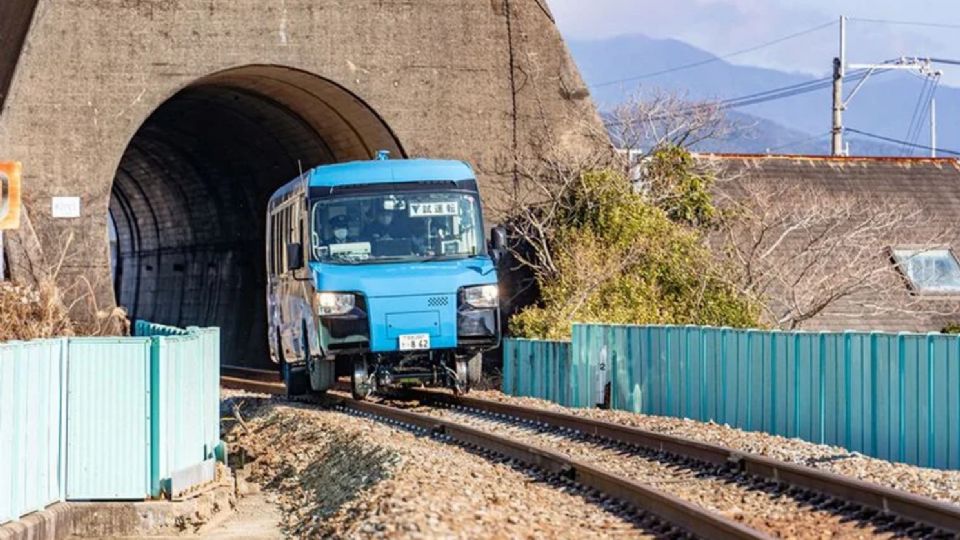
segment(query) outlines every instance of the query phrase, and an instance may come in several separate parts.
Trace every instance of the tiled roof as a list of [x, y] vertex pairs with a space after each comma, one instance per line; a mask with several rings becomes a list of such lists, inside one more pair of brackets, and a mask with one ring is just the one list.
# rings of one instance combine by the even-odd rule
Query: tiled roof
[[[819, 190], [827, 197], [855, 197], [865, 202], [882, 200], [889, 204], [918, 208], [925, 218], [923, 227], [901, 231], [900, 246], [906, 243], [925, 244], [931, 238], [948, 231], [940, 245], [951, 247], [956, 254], [960, 254], [960, 162], [955, 159], [916, 158], [794, 156], [695, 154], [696, 159], [720, 170], [723, 176], [737, 179], [718, 183], [718, 191], [735, 199], [743, 196], [742, 183], [746, 181], [805, 187]], [[839, 302], [803, 326], [804, 330], [819, 330], [939, 331], [947, 322], [960, 322], [960, 296], [923, 300], [935, 314], [891, 312], [878, 315], [866, 312], [862, 306], [872, 299], [853, 296]], [[903, 295], [909, 294], [903, 285]]]

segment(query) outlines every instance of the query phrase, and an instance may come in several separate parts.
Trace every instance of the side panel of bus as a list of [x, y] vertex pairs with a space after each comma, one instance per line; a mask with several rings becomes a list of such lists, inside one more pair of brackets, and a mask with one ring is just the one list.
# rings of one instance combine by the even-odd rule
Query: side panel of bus
[[287, 247], [291, 242], [305, 245], [308, 228], [308, 216], [305, 195], [301, 192], [271, 206], [267, 222], [267, 304], [271, 354], [275, 361], [282, 359], [288, 362], [301, 362], [306, 360], [305, 351], [309, 347], [312, 355], [320, 354], [316, 325], [311, 306], [314, 290], [307, 269], [289, 270]]

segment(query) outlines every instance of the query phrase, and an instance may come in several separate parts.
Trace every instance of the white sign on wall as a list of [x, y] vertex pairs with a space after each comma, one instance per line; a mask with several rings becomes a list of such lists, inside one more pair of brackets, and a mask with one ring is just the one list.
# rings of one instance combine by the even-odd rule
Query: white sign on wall
[[81, 207], [79, 197], [52, 197], [52, 218], [76, 218], [80, 217]]

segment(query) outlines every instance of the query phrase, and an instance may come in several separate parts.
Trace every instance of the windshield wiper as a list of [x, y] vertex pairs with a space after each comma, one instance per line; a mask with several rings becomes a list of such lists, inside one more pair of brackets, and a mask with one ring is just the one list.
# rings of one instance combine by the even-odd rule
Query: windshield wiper
[[458, 254], [454, 255], [450, 254], [443, 255], [436, 255], [428, 257], [423, 258], [418, 261], [422, 263], [449, 260], [458, 260], [470, 258], [472, 256], [465, 254]]

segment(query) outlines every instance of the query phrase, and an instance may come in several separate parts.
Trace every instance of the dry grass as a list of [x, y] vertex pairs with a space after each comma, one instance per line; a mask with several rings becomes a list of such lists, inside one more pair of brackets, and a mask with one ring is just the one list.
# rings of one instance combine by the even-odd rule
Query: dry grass
[[55, 283], [45, 279], [38, 287], [34, 287], [7, 282], [0, 282], [0, 342], [12, 340], [24, 340], [57, 336], [74, 336], [74, 326], [60, 297], [60, 292]]
[[124, 309], [120, 307], [103, 308], [99, 305], [94, 287], [83, 275], [64, 287], [60, 274], [64, 258], [72, 238], [68, 238], [66, 244], [61, 249], [61, 255], [55, 264], [36, 278], [37, 285], [20, 284], [0, 279], [0, 342], [54, 337], [130, 335], [130, 322]]

